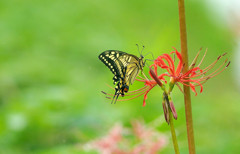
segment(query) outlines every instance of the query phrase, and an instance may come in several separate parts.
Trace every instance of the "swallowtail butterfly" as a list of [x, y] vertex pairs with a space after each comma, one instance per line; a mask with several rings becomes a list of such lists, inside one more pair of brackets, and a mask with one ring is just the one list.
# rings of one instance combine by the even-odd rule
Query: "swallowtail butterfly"
[[141, 71], [142, 71], [145, 64], [145, 61], [143, 61], [144, 56], [143, 58], [142, 54], [139, 58], [137, 56], [120, 51], [116, 50], [109, 50], [105, 51], [99, 55], [99, 59], [109, 68], [114, 75], [113, 80], [114, 85], [116, 84], [114, 97], [112, 99], [112, 103], [114, 100], [115, 104], [120, 94], [124, 97], [124, 94], [128, 92], [130, 83], [132, 85], [134, 81], [140, 70]]

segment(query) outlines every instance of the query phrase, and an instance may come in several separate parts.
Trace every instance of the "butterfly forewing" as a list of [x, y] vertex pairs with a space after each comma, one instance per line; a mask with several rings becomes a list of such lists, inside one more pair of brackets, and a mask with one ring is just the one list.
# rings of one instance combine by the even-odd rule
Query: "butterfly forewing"
[[113, 80], [114, 80], [114, 84], [119, 81], [120, 81], [120, 78], [123, 77], [123, 72], [124, 66], [121, 61], [120, 62], [118, 58], [127, 53], [115, 50], [108, 50], [106, 51], [105, 51], [99, 55], [99, 59], [109, 68], [114, 75]]

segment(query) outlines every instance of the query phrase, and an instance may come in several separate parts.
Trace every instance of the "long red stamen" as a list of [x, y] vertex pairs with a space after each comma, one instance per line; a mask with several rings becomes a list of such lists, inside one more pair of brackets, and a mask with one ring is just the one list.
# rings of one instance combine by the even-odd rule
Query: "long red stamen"
[[108, 84], [106, 84], [107, 86], [114, 90], [116, 89], [112, 87]]
[[[131, 91], [128, 92], [128, 94], [125, 94], [124, 96], [130, 96], [130, 95], [135, 95], [141, 92], [142, 92], [149, 89], [149, 86], [144, 86], [144, 87], [137, 90]], [[109, 96], [117, 96], [113, 94], [110, 94], [103, 91], [101, 91], [102, 93], [106, 95], [109, 95]], [[129, 94], [130, 93], [130, 94]]]
[[207, 48], [199, 64], [198, 65], [199, 68], [202, 63], [206, 55], [208, 49]]
[[[227, 61], [227, 58], [215, 71], [203, 78], [199, 78], [202, 80], [206, 79], [207, 77], [211, 76], [215, 73], [220, 74], [218, 73], [217, 73], [220, 68], [222, 68]], [[208, 69], [208, 70], [201, 73], [197, 73], [197, 74], [193, 76], [187, 77], [185, 78], [195, 78], [205, 74], [213, 68], [215, 66], [212, 66], [212, 67]], [[225, 69], [221, 70], [221, 73], [223, 70]]]
[[132, 92], [129, 94], [124, 95], [127, 96], [135, 95], [148, 90], [150, 87], [143, 89], [137, 92]]
[[[208, 78], [206, 79], [202, 82], [201, 80], [201, 85], [205, 84], [208, 80], [209, 79], [211, 78]], [[197, 84], [193, 83], [194, 86], [200, 86]]]
[[189, 69], [193, 69], [191, 68], [194, 67], [196, 63], [200, 53], [202, 49], [201, 47], [200, 49], [192, 62], [189, 66]]
[[[144, 92], [134, 97], [127, 99], [119, 99], [116, 101], [126, 101], [134, 99], [146, 93], [146, 92]], [[148, 89], [147, 92], [147, 93], [152, 89], [155, 85], [154, 86]], [[105, 97], [107, 98], [112, 100], [113, 99], [109, 97]]]
[[133, 91], [129, 91], [128, 93], [132, 93], [140, 91], [147, 88], [149, 86], [145, 86], [141, 88]]
[[[209, 79], [214, 77], [219, 74], [227, 68], [226, 65], [222, 70], [218, 71], [221, 67], [222, 69], [223, 64], [227, 63], [225, 61], [218, 69], [209, 75], [203, 78], [199, 78], [202, 79], [199, 81], [206, 80], [207, 77]], [[227, 65], [228, 65], [231, 63], [229, 62]]]
[[137, 77], [138, 77], [144, 80], [144, 78], [138, 75]]
[[184, 92], [180, 85], [176, 82], [176, 84], [181, 92], [184, 94]]
[[147, 95], [154, 86], [152, 87], [148, 90], [146, 92], [144, 96], [143, 105], [144, 107], [146, 104]]
[[135, 79], [136, 81], [145, 82], [145, 80]]
[[211, 64], [204, 69], [203, 70], [203, 71], [207, 71], [213, 67], [214, 67], [217, 62], [219, 60], [224, 56], [227, 54], [222, 54], [224, 55], [220, 55], [217, 59], [217, 60], [216, 60]]
[[[203, 69], [201, 73], [197, 73], [199, 74], [193, 76], [187, 77], [185, 78], [194, 78], [205, 74], [213, 68], [219, 59], [225, 55], [226, 55], [226, 53], [222, 55], [217, 58], [217, 60], [216, 60], [211, 64], [204, 69]], [[223, 63], [226, 63], [226, 59], [225, 62]]]

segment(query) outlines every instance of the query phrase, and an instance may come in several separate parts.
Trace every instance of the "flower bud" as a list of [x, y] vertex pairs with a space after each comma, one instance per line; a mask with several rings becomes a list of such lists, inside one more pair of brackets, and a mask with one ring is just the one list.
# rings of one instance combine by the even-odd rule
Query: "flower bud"
[[172, 101], [170, 101], [170, 106], [174, 119], [177, 120], [177, 115], [174, 105]]
[[169, 112], [168, 107], [165, 101], [162, 103], [164, 112], [165, 119], [169, 126], [170, 121], [169, 116]]

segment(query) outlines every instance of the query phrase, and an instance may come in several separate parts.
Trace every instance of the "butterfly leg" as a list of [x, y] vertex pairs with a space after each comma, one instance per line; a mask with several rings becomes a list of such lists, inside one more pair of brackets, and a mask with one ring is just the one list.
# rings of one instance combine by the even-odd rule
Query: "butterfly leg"
[[115, 88], [115, 93], [112, 99], [111, 105], [114, 101], [114, 104], [116, 104], [116, 102], [119, 96], [120, 93], [121, 95], [120, 91], [121, 89], [120, 82], [118, 82], [117, 86]]
[[[119, 94], [118, 92], [119, 90], [117, 88], [115, 88], [115, 93], [112, 99], [111, 105], [114, 102], [114, 105], [116, 102], [119, 95]], [[117, 96], [117, 97], [116, 96]], [[116, 98], [115, 98], [116, 97]]]
[[119, 92], [116, 96], [116, 98], [114, 102], [115, 105], [116, 103], [116, 102], [119, 96]]

